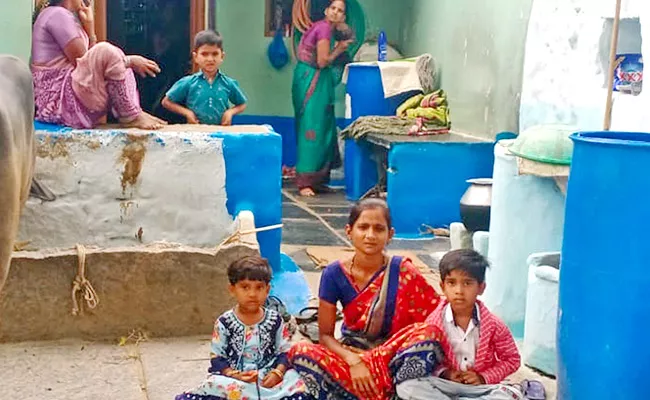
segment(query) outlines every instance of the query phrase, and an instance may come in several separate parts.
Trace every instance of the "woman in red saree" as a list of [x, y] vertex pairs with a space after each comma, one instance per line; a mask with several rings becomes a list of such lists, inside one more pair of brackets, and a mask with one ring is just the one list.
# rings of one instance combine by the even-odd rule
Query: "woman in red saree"
[[[294, 367], [301, 375], [311, 394], [318, 399], [362, 399], [385, 400], [392, 398], [395, 385], [406, 380], [429, 376], [443, 362], [445, 341], [442, 332], [438, 328], [422, 323], [436, 307], [441, 299], [408, 259], [385, 256], [384, 251], [393, 234], [388, 207], [382, 200], [369, 199], [361, 202], [352, 209], [346, 230], [355, 248], [355, 253], [351, 260], [335, 262], [326, 268], [321, 278], [319, 293], [319, 345], [304, 342], [295, 345], [289, 353]], [[341, 341], [335, 339], [336, 305], [339, 301], [343, 306], [344, 321]]]

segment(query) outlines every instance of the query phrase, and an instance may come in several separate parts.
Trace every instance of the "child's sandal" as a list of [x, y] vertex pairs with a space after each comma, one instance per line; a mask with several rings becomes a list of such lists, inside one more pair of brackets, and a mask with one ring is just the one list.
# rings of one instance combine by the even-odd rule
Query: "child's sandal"
[[536, 380], [524, 380], [521, 384], [525, 398], [529, 400], [546, 400], [546, 394], [545, 389], [542, 383]]

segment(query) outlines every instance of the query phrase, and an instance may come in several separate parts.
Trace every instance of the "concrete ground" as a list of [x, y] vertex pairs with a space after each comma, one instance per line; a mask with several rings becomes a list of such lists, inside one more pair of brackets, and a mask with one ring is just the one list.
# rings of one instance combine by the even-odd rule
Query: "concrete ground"
[[[177, 394], [199, 383], [204, 377], [208, 368], [209, 337], [187, 337], [165, 340], [146, 337], [142, 334], [125, 332], [125, 338], [116, 338], [113, 343], [70, 341], [5, 344], [0, 345], [0, 399], [25, 398], [44, 400], [171, 400]], [[295, 189], [288, 187], [285, 192], [283, 242], [283, 251], [291, 256], [302, 267], [313, 294], [317, 293], [320, 273], [305, 252], [306, 246], [344, 246], [345, 242], [336, 235], [344, 229], [349, 204], [341, 193], [322, 196], [316, 199], [298, 199]], [[431, 268], [430, 281], [436, 278], [437, 260], [430, 255], [446, 251], [450, 246], [445, 238], [421, 241], [394, 241], [390, 248], [397, 250], [407, 250], [415, 254]], [[517, 382], [523, 379], [537, 379], [543, 382], [548, 392], [548, 399], [555, 399], [556, 380], [543, 377], [526, 367], [522, 367], [511, 379]], [[313, 213], [317, 214], [326, 222], [320, 221]]]

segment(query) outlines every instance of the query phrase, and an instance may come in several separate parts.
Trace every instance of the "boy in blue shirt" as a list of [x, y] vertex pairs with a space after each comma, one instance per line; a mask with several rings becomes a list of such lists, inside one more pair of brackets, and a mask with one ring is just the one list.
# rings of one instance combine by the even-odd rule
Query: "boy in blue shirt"
[[200, 68], [200, 72], [182, 78], [171, 87], [162, 102], [163, 107], [186, 118], [189, 124], [231, 125], [233, 116], [245, 111], [247, 100], [237, 81], [223, 74], [219, 69], [224, 60], [225, 55], [222, 38], [216, 31], [206, 30], [197, 34], [194, 41], [193, 59]]

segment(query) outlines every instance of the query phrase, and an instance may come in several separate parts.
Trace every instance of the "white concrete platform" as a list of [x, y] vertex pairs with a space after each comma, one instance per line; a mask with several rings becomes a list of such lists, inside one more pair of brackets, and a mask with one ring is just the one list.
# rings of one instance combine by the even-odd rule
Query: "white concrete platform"
[[104, 130], [51, 132], [37, 131], [37, 158], [35, 176], [57, 196], [55, 201], [45, 202], [31, 197], [21, 219], [19, 242], [27, 242], [28, 249], [68, 248], [80, 243], [106, 248], [164, 241], [200, 247], [214, 246], [233, 232], [233, 220], [227, 209], [226, 168], [223, 151], [223, 140], [203, 132], [185, 132], [180, 128], [176, 131], [148, 133], [119, 130]]

